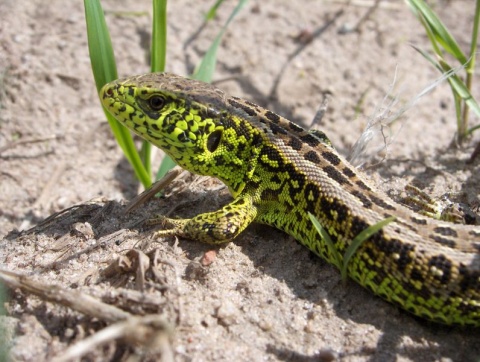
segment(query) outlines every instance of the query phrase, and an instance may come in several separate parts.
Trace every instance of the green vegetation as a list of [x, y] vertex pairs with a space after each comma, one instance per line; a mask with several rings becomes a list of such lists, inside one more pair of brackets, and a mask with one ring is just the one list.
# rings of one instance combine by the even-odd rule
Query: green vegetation
[[[0, 320], [0, 362], [7, 361], [10, 359], [8, 358], [9, 352], [9, 342], [10, 336], [8, 336], [7, 328], [5, 324], [5, 320]], [[4, 303], [6, 300], [6, 289], [3, 284], [0, 283], [0, 317], [5, 318], [6, 314]]]
[[[420, 49], [415, 48], [440, 71], [445, 74], [452, 73], [448, 78], [452, 91], [455, 103], [457, 123], [457, 138], [459, 142], [463, 141], [476, 130], [480, 128], [480, 124], [469, 128], [468, 122], [470, 109], [480, 118], [480, 107], [471, 94], [474, 72], [477, 48], [478, 31], [480, 18], [480, 0], [476, 0], [474, 19], [471, 36], [470, 49], [468, 54], [464, 53], [453, 36], [432, 9], [428, 6], [424, 0], [406, 0], [409, 5], [424, 27], [431, 44], [435, 57]], [[458, 63], [456, 67], [451, 65], [447, 60], [447, 54], [453, 57]], [[461, 71], [457, 69], [459, 66], [464, 68], [465, 73], [464, 78], [460, 76]]]
[[341, 271], [342, 280], [346, 281], [348, 270], [348, 263], [361, 245], [372, 236], [388, 224], [395, 220], [395, 217], [389, 217], [367, 228], [358, 234], [353, 240], [346, 250], [344, 255], [341, 255], [339, 251], [336, 249], [332, 240], [326, 229], [322, 226], [318, 220], [313, 214], [309, 213], [309, 217], [321, 238], [325, 243], [329, 253], [332, 255], [331, 263]]
[[[110, 36], [104, 17], [104, 13], [99, 0], [84, 0], [88, 42], [93, 74], [98, 92], [106, 83], [118, 79], [115, 59]], [[133, 139], [129, 131], [121, 125], [104, 109], [105, 114], [117, 142], [132, 166], [138, 179], [146, 189], [152, 184], [152, 176], [150, 161], [151, 145], [144, 140], [139, 151], [135, 146]], [[167, 24], [166, 8], [167, 0], [153, 0], [153, 22], [151, 52], [151, 72], [165, 71]], [[216, 61], [216, 53], [222, 37], [230, 23], [246, 2], [246, 0], [240, 0], [218, 35], [213, 42], [193, 76], [196, 79], [208, 82], [212, 79]], [[174, 164], [170, 157], [165, 157], [156, 175], [157, 179], [163, 176]], [[206, 15], [206, 21], [214, 18], [217, 10], [224, 0], [217, 0]]]

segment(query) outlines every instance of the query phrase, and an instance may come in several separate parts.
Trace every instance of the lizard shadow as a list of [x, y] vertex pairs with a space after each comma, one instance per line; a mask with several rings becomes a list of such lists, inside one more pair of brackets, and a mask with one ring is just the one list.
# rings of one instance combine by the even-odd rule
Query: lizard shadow
[[[447, 358], [466, 361], [473, 360], [480, 355], [480, 347], [477, 343], [480, 337], [479, 331], [439, 326], [416, 318], [377, 297], [353, 282], [342, 283], [339, 272], [282, 232], [266, 226], [256, 224], [251, 226], [234, 241], [244, 255], [251, 260], [255, 269], [277, 280], [284, 282], [295, 297], [294, 301], [307, 301], [313, 305], [328, 305], [315, 322], [322, 325], [322, 314], [327, 318], [327, 323], [334, 321], [344, 324], [343, 329], [347, 341], [349, 337], [348, 326], [350, 322], [373, 327], [381, 336], [369, 338], [361, 349], [343, 357], [351, 356], [374, 361], [388, 361], [395, 360], [400, 356], [416, 361], [424, 361], [426, 355], [435, 356], [431, 359]], [[75, 208], [56, 217], [35, 232], [53, 236], [58, 238], [71, 233], [71, 225], [88, 222], [94, 230], [99, 246], [106, 247], [118, 241], [118, 229], [145, 232], [141, 222], [149, 215], [160, 213], [164, 214], [168, 204], [175, 204], [175, 199], [168, 202], [150, 202], [130, 215], [124, 214], [124, 206], [116, 202], [108, 202], [104, 205], [90, 204]], [[267, 351], [281, 360], [296, 360], [303, 361], [318, 360], [317, 356], [302, 355], [297, 351], [267, 345]], [[195, 242], [180, 240], [179, 245], [189, 259], [193, 259], [209, 250], [216, 247]], [[207, 207], [215, 209], [226, 202], [228, 197], [224, 191], [220, 197], [216, 196], [219, 192], [207, 192], [198, 203], [203, 209]], [[68, 266], [70, 261], [79, 259], [79, 255], [92, 253], [93, 249], [88, 247], [83, 250], [77, 251], [57, 261], [51, 266], [40, 267], [47, 273], [53, 266], [58, 270]], [[207, 210], [195, 210], [187, 205], [178, 210], [179, 215], [187, 217]], [[407, 347], [403, 345], [405, 339], [415, 340], [420, 347]], [[186, 191], [175, 196], [180, 200], [193, 198]], [[298, 313], [307, 313], [296, 304]], [[72, 235], [72, 241], [78, 240], [78, 236]], [[318, 347], [322, 348], [322, 342], [319, 338]], [[8, 239], [12, 240], [17, 235], [11, 235]]]
[[[252, 225], [233, 242], [242, 248], [242, 252], [253, 262], [255, 268], [272, 277], [285, 283], [296, 297], [317, 305], [327, 300], [337, 318], [355, 323], [371, 326], [380, 332], [380, 336], [375, 338], [375, 347], [367, 347], [343, 357], [355, 357], [375, 361], [394, 361], [399, 356], [416, 361], [423, 361], [428, 354], [435, 356], [467, 361], [476, 359], [480, 354], [480, 348], [477, 342], [480, 337], [479, 331], [466, 328], [454, 328], [439, 325], [422, 320], [380, 299], [352, 281], [342, 282], [339, 272], [282, 232], [263, 225]], [[435, 161], [439, 164], [439, 168], [428, 167], [425, 162], [397, 159], [391, 159], [376, 170], [384, 179], [411, 176], [414, 184], [427, 185], [446, 172], [457, 172], [469, 167], [478, 167], [478, 165], [467, 165], [460, 162], [452, 156], [439, 155]], [[270, 346], [268, 351], [280, 360], [293, 360], [306, 361], [318, 359], [317, 355], [302, 355], [296, 352]], [[188, 241], [180, 241], [180, 246], [191, 259], [213, 248], [212, 246]], [[473, 172], [461, 189], [471, 190], [478, 184], [477, 175]], [[202, 210], [179, 210], [179, 214], [185, 218], [207, 210], [202, 206]], [[405, 347], [404, 342], [405, 338], [417, 341], [427, 340], [431, 343], [419, 343]], [[226, 197], [208, 206], [215, 210], [228, 201]], [[400, 173], [395, 166], [404, 163], [408, 163], [404, 173]], [[190, 199], [183, 195], [182, 199]]]
[[[371, 361], [394, 361], [400, 356], [416, 361], [424, 361], [426, 355], [449, 358], [456, 360], [472, 361], [480, 355], [480, 349], [477, 342], [480, 337], [480, 332], [472, 328], [448, 327], [420, 319], [384, 301], [350, 280], [342, 283], [339, 271], [281, 232], [262, 226], [253, 226], [242, 239], [254, 238], [253, 233], [263, 240], [253, 243], [247, 243], [242, 240], [242, 250], [253, 262], [263, 272], [279, 280], [284, 281], [297, 298], [322, 306], [325, 299], [337, 317], [345, 321], [347, 331], [349, 321], [359, 324], [370, 325], [381, 333], [374, 347], [368, 347], [371, 340], [366, 336], [366, 347], [352, 354], [340, 356], [361, 358]], [[271, 347], [271, 353], [281, 360], [293, 360], [304, 361], [315, 360], [316, 356], [299, 355], [296, 351], [283, 352], [281, 348]], [[434, 342], [417, 347], [403, 347], [404, 338], [420, 341], [425, 339]], [[291, 358], [282, 359], [281, 356], [295, 356]], [[330, 313], [326, 312], [331, 323]], [[318, 322], [322, 323], [320, 315]]]
[[[342, 283], [339, 271], [308, 251], [298, 250], [293, 257], [292, 253], [278, 253], [289, 247], [282, 245], [294, 240], [279, 233], [278, 240], [274, 241], [271, 237], [263, 241], [271, 246], [261, 246], [267, 250], [264, 255], [275, 254], [275, 262], [268, 263], [268, 257], [257, 257], [258, 250], [252, 250], [248, 247], [243, 249], [262, 270], [280, 280], [284, 280], [296, 296], [317, 304], [323, 298], [328, 300], [338, 317], [346, 321], [351, 320], [356, 323], [371, 325], [382, 332], [380, 338], [377, 342], [376, 348], [359, 351], [357, 357], [365, 358], [372, 361], [383, 361], [396, 360], [399, 355], [415, 361], [422, 361], [428, 353], [439, 358], [446, 357], [456, 360], [472, 361], [477, 360], [480, 355], [480, 349], [477, 342], [480, 337], [480, 331], [473, 328], [450, 327], [436, 324], [416, 317], [388, 303], [351, 281]], [[418, 167], [404, 167], [405, 173], [397, 174], [395, 164], [407, 162], [406, 160], [389, 160], [377, 171], [386, 179], [409, 176], [413, 177], [412, 184], [425, 186], [434, 183], [434, 179], [447, 173], [455, 173], [467, 170], [472, 171], [462, 184], [461, 192], [469, 195], [469, 201], [478, 201], [478, 184], [480, 184], [479, 162], [472, 164], [460, 162], [457, 156], [449, 152], [436, 155], [434, 160], [438, 167], [429, 167], [424, 162], [407, 160], [409, 164], [416, 163]], [[405, 337], [418, 341], [426, 339], [432, 343], [416, 347], [402, 347]], [[285, 265], [292, 264], [292, 260], [303, 260], [300, 267], [292, 268], [294, 275]], [[300, 356], [291, 351], [294, 357], [288, 360], [311, 360], [316, 356]], [[273, 353], [279, 358], [290, 354], [274, 348]]]
[[122, 157], [116, 165], [113, 172], [113, 176], [116, 181], [120, 186], [118, 188], [122, 194], [124, 198], [128, 200], [134, 198], [137, 194], [138, 188], [140, 184], [139, 180], [136, 178], [131, 165], [126, 157]]
[[[478, 192], [478, 186], [480, 183], [480, 162], [468, 163], [468, 156], [466, 152], [459, 156], [457, 151], [450, 146], [446, 150], [442, 149], [435, 153], [433, 157], [420, 152], [416, 159], [395, 158], [387, 159], [373, 169], [384, 179], [386, 180], [410, 178], [409, 183], [422, 189], [431, 185], [437, 184], [436, 178], [440, 177], [444, 179], [447, 186], [449, 185], [449, 178], [456, 177], [460, 175], [463, 179], [458, 192], [454, 192], [461, 198], [453, 201], [465, 202], [474, 205], [480, 203], [480, 195]], [[459, 174], [464, 173], [464, 175]]]

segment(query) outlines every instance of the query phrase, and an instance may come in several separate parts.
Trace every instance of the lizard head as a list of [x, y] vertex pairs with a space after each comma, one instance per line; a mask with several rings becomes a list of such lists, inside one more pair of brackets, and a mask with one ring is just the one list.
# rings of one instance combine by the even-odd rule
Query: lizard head
[[255, 130], [248, 122], [242, 122], [228, 111], [225, 93], [209, 84], [166, 73], [153, 73], [117, 80], [105, 85], [100, 92], [100, 99], [107, 110], [120, 122], [135, 133], [163, 150], [178, 164], [188, 170], [198, 174], [214, 176], [225, 182], [234, 196], [242, 191], [248, 178], [253, 172], [255, 165], [255, 144], [259, 144], [258, 137], [253, 137]]

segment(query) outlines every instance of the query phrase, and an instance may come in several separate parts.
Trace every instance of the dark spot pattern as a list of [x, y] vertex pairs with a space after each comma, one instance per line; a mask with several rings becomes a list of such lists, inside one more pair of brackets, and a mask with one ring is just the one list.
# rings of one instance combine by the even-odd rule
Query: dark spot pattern
[[446, 238], [436, 235], [430, 235], [429, 237], [436, 242], [442, 245], [452, 248], [454, 248], [456, 245], [455, 241], [451, 239]]
[[271, 177], [271, 181], [276, 184], [280, 184], [282, 182], [280, 178], [277, 174], [275, 174]]
[[304, 159], [308, 161], [312, 162], [316, 164], [320, 164], [321, 161], [317, 153], [318, 152], [313, 151], [309, 151], [304, 155]]
[[258, 108], [258, 105], [250, 101], [246, 100], [244, 100], [245, 103], [254, 108]]
[[301, 150], [303, 145], [303, 144], [299, 139], [295, 137], [292, 137], [289, 139], [288, 146], [297, 151]]
[[[320, 198], [320, 207], [322, 211], [331, 221], [335, 221], [337, 223], [341, 223], [347, 219], [349, 214], [349, 210], [347, 206], [345, 206], [342, 202], [337, 199], [332, 199]], [[336, 213], [336, 221], [334, 216]]]
[[447, 227], [436, 227], [435, 229], [434, 227], [434, 232], [435, 232], [441, 235], [454, 237], [458, 237], [458, 235], [456, 231], [451, 228]]
[[[266, 169], [272, 172], [277, 172], [279, 168], [280, 169], [284, 169], [284, 161], [282, 156], [279, 151], [275, 148], [270, 146], [264, 146], [260, 154], [259, 161], [265, 168]], [[264, 155], [269, 160], [277, 164], [276, 166], [264, 160]]]
[[304, 130], [304, 129], [295, 123], [290, 121], [289, 122], [288, 124], [291, 130], [297, 133], [303, 132]]
[[285, 135], [289, 133], [282, 127], [274, 123], [270, 123], [269, 126], [273, 134], [283, 134]]
[[363, 220], [360, 218], [356, 216], [355, 216], [353, 217], [352, 218], [352, 222], [351, 233], [355, 236], [356, 236], [364, 230], [369, 227], [368, 223], [367, 223]]
[[358, 186], [363, 189], [366, 190], [370, 191], [370, 189], [363, 181], [359, 180], [356, 181], [357, 186]]
[[320, 193], [319, 188], [315, 185], [311, 183], [307, 183], [304, 189], [304, 197], [307, 203], [307, 208], [306, 206], [307, 211], [315, 215], [316, 214], [316, 210], [315, 206], [320, 197]]
[[185, 143], [190, 141], [190, 140], [187, 133], [185, 132], [183, 132], [179, 134], [177, 138], [180, 142]]
[[347, 184], [351, 184], [350, 183], [335, 167], [331, 166], [326, 166], [322, 168], [324, 172], [326, 172], [329, 177], [330, 178], [336, 181], [341, 185]]
[[215, 155], [217, 156], [214, 156], [214, 160], [215, 164], [219, 166], [223, 166], [225, 164], [225, 160], [223, 156], [219, 155]]
[[248, 187], [251, 189], [259, 189], [261, 184], [261, 181], [256, 181], [250, 180], [248, 183]]
[[244, 143], [239, 143], [237, 147], [237, 151], [240, 155], [241, 154], [246, 150], [247, 145]]
[[259, 146], [263, 143], [263, 139], [261, 135], [259, 133], [255, 133], [252, 139], [252, 144], [250, 145], [255, 148]]
[[355, 172], [350, 169], [351, 168], [345, 167], [342, 169], [342, 173], [346, 176], [350, 178], [352, 178], [356, 176]]
[[225, 139], [223, 142], [223, 144], [225, 148], [228, 152], [232, 152], [236, 149], [234, 144], [231, 143], [226, 141]]
[[300, 139], [307, 144], [312, 147], [316, 147], [317, 146], [321, 143], [320, 140], [316, 137], [310, 134], [307, 134], [302, 136], [301, 135]]
[[169, 124], [166, 129], [166, 132], [169, 133], [173, 133], [176, 128], [176, 125], [174, 124]]
[[379, 197], [378, 197], [374, 195], [370, 195], [370, 198], [373, 203], [382, 208], [388, 210], [395, 210], [397, 209], [393, 206], [389, 204]]
[[430, 268], [435, 267], [435, 268], [440, 270], [442, 271], [442, 275], [438, 277], [437, 275], [437, 277], [440, 281], [443, 284], [447, 284], [449, 281], [451, 276], [452, 268], [452, 262], [442, 254], [440, 254], [440, 255], [432, 257], [428, 262], [429, 269]]
[[280, 116], [270, 111], [266, 111], [268, 112], [265, 112], [265, 117], [274, 123], [278, 123], [280, 119]]
[[252, 117], [257, 115], [256, 111], [253, 109], [244, 104], [240, 103], [236, 101], [232, 98], [231, 97], [228, 101], [229, 104], [233, 107], [244, 111], [247, 115], [252, 116]]
[[413, 223], [420, 225], [426, 225], [427, 223], [428, 222], [424, 219], [420, 219], [412, 216], [410, 219]]
[[470, 230], [472, 231], [469, 231], [469, 235], [471, 235], [475, 237], [480, 237], [480, 232], [474, 230]]
[[353, 196], [354, 196], [361, 201], [364, 207], [368, 209], [371, 209], [372, 205], [372, 203], [364, 194], [359, 191], [355, 190], [354, 190], [351, 192]]
[[289, 180], [288, 185], [288, 189], [290, 200], [293, 203], [297, 198], [297, 197], [303, 190], [307, 181], [307, 177], [303, 173], [295, 172], [295, 168], [294, 168], [293, 164], [289, 163], [284, 166], [289, 174], [293, 175]]
[[274, 190], [270, 189], [266, 188], [268, 189], [264, 189], [261, 194], [261, 198], [263, 201], [276, 200], [278, 199], [278, 192]]
[[206, 222], [202, 225], [202, 230], [208, 235], [213, 238], [214, 238], [214, 234], [213, 232], [216, 226], [214, 223], [210, 223]]
[[340, 159], [335, 153], [326, 151], [321, 153], [323, 154], [322, 155], [324, 159], [325, 159], [333, 165], [335, 166], [339, 165], [341, 161]]
[[480, 272], [479, 270], [473, 271], [471, 270], [466, 266], [462, 263], [461, 263], [458, 270], [460, 275], [462, 276], [462, 280], [460, 284], [460, 287], [462, 292], [466, 292], [468, 290], [479, 290], [480, 288]]
[[303, 222], [304, 218], [303, 214], [301, 212], [297, 211], [294, 214], [296, 218], [297, 223], [299, 223]]
[[410, 278], [413, 280], [423, 282], [424, 280], [424, 276], [422, 272], [422, 271], [417, 268], [413, 268], [410, 274]]
[[415, 247], [414, 246], [409, 244], [405, 244], [401, 242], [397, 239], [393, 239], [390, 241], [395, 241], [397, 244], [400, 243], [399, 257], [396, 261], [396, 263], [398, 270], [402, 272], [405, 271], [406, 267], [412, 263], [413, 259], [410, 255], [410, 253], [414, 251]]

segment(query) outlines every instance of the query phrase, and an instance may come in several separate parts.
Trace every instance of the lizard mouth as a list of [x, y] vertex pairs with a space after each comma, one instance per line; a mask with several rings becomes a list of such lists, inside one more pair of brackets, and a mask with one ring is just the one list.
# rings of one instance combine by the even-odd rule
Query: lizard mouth
[[123, 107], [121, 105], [126, 105], [133, 106], [133, 104], [130, 104], [124, 94], [126, 92], [122, 88], [122, 84], [120, 84], [116, 81], [105, 84], [102, 88], [100, 92], [100, 96], [102, 103], [107, 109], [112, 110], [118, 110]]
[[99, 93], [102, 105], [121, 123], [126, 124], [129, 120], [136, 124], [134, 115], [138, 114], [138, 107], [130, 91], [130, 87], [126, 86], [118, 80], [116, 80], [103, 86]]

